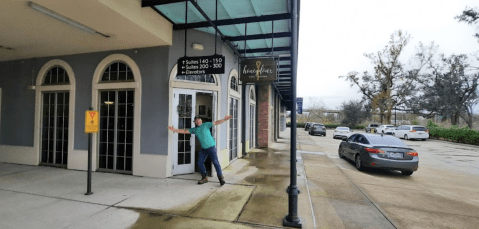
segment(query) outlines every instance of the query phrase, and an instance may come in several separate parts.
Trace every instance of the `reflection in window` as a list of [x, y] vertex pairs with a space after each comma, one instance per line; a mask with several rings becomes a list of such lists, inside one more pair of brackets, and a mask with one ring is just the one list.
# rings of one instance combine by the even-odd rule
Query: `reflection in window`
[[45, 76], [44, 80], [43, 85], [55, 85], [70, 84], [68, 74], [65, 70], [65, 69], [59, 66], [55, 66], [50, 69]]
[[234, 91], [238, 91], [238, 87], [236, 79], [237, 78], [233, 76], [231, 79], [230, 88], [234, 90]]
[[176, 80], [189, 81], [201, 82], [206, 83], [215, 83], [215, 80], [213, 75], [209, 74], [205, 74], [203, 75], [178, 75], [176, 76]]
[[101, 82], [105, 83], [116, 82], [129, 82], [134, 81], [134, 79], [132, 71], [125, 63], [119, 62], [115, 62], [106, 68], [102, 76], [101, 81]]

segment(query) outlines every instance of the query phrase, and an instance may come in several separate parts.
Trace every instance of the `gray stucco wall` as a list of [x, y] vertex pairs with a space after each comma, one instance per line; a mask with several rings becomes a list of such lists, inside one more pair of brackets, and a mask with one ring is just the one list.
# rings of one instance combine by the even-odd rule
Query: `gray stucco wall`
[[35, 92], [27, 90], [32, 81], [32, 69], [34, 64], [34, 73], [35, 81], [39, 70], [46, 62], [55, 59], [60, 59], [68, 63], [72, 68], [75, 75], [76, 85], [76, 95], [74, 149], [86, 150], [88, 138], [84, 131], [84, 112], [91, 106], [92, 82], [94, 72], [98, 64], [106, 57], [112, 54], [125, 54], [134, 60], [139, 67], [142, 80], [142, 102], [141, 153], [167, 155], [167, 129], [162, 127], [168, 126], [168, 109], [164, 108], [168, 106], [168, 46], [128, 50], [123, 50], [43, 58], [23, 60], [0, 62], [0, 86], [2, 90], [2, 99], [1, 134], [0, 143], [6, 145], [33, 146]]
[[[33, 146], [34, 139], [35, 97], [35, 91], [27, 90], [32, 81], [32, 69], [35, 83], [38, 72], [45, 63], [53, 59], [61, 59], [71, 66], [75, 74], [76, 86], [75, 128], [74, 135], [74, 149], [87, 150], [88, 135], [84, 133], [84, 111], [90, 108], [92, 96], [92, 81], [94, 72], [98, 64], [106, 57], [112, 54], [124, 54], [132, 58], [139, 67], [142, 79], [141, 144], [141, 153], [167, 155], [168, 141], [168, 132], [166, 128], [168, 124], [169, 78], [170, 73], [179, 58], [184, 56], [184, 31], [174, 31], [173, 46], [154, 47], [146, 48], [60, 56], [21, 60], [0, 62], [0, 88], [2, 88], [0, 136], [0, 145]], [[218, 38], [217, 53], [225, 56], [225, 74], [220, 75], [221, 89], [218, 119], [223, 118], [228, 112], [228, 93], [229, 87], [228, 76], [232, 69], [238, 69], [238, 63], [237, 58], [229, 48]], [[188, 34], [187, 56], [206, 56], [214, 54], [214, 35], [189, 29]], [[198, 43], [204, 45], [204, 50], [200, 51], [191, 49], [191, 43]], [[227, 139], [223, 137], [219, 143], [219, 149], [227, 148]], [[219, 134], [226, 137], [228, 126], [224, 123]], [[249, 101], [249, 90], [247, 90], [247, 101]], [[249, 117], [249, 106], [247, 106], [247, 117]], [[247, 127], [247, 137], [249, 132]]]
[[12, 61], [0, 62], [0, 88], [2, 88], [1, 110], [0, 131], [0, 144], [20, 146], [33, 146], [34, 116], [35, 91], [27, 90], [28, 85], [31, 85], [32, 79], [33, 60], [23, 60], [21, 61]]

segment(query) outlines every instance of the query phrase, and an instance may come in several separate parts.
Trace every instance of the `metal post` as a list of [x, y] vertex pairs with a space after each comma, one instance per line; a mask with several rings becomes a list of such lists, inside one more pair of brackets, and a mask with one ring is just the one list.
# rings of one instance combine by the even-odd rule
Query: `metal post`
[[[91, 190], [92, 171], [92, 149], [91, 145], [92, 133], [89, 133], [88, 136], [88, 164], [87, 181], [87, 193], [86, 191], [85, 195], [92, 195], [93, 193]], [[92, 106], [91, 108], [90, 106], [90, 110], [93, 110]]]
[[297, 125], [296, 120], [296, 92], [297, 70], [298, 51], [299, 11], [299, 0], [292, 0], [292, 16], [292, 24], [291, 28], [292, 34], [291, 66], [292, 70], [291, 91], [291, 146], [290, 150], [291, 154], [290, 163], [291, 168], [290, 175], [290, 185], [287, 190], [289, 196], [288, 200], [289, 206], [289, 210], [288, 215], [285, 216], [283, 220], [283, 225], [291, 227], [300, 228], [302, 227], [301, 220], [297, 214], [298, 208], [298, 196], [300, 192], [297, 187], [296, 155], [296, 129]]

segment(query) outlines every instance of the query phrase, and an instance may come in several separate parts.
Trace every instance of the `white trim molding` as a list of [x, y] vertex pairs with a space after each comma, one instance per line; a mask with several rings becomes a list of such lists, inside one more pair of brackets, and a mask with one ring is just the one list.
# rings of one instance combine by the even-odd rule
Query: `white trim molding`
[[[242, 119], [240, 118], [242, 113], [242, 99], [241, 94], [243, 85], [240, 85], [239, 76], [238, 71], [237, 70], [233, 68], [230, 72], [228, 78], [227, 88], [228, 96], [227, 105], [227, 109], [226, 114], [227, 112], [227, 115], [230, 110], [230, 98], [234, 98], [238, 100], [238, 127], [242, 127]], [[237, 158], [240, 158], [243, 152], [241, 152], [242, 148], [241, 138], [242, 134], [242, 128], [238, 128], [238, 132], [237, 145], [238, 147]], [[231, 89], [231, 81], [233, 77], [235, 77], [238, 91]], [[229, 141], [230, 137], [229, 124], [226, 136], [227, 138], [227, 143], [228, 155], [229, 153]], [[234, 157], [232, 161], [236, 160], [235, 159]]]
[[[66, 62], [62, 60], [58, 59], [54, 59], [45, 63], [39, 71], [36, 79], [35, 106], [34, 138], [34, 150], [35, 158], [37, 166], [40, 162], [40, 148], [41, 134], [42, 98], [42, 93], [48, 91], [69, 91], [69, 105], [68, 138], [68, 164], [70, 164], [70, 157], [74, 150], [75, 129], [74, 122], [75, 118], [76, 84], [75, 75], [70, 65]], [[69, 79], [69, 85], [64, 85], [42, 86], [45, 77], [48, 72], [51, 68], [56, 66], [59, 66], [63, 68], [68, 75]]]
[[[215, 83], [207, 83], [190, 81], [180, 80], [176, 79], [178, 67], [176, 63], [170, 72], [169, 81], [169, 103], [168, 107], [170, 112], [168, 118], [168, 127], [173, 125], [172, 115], [173, 117], [173, 111], [177, 111], [173, 107], [173, 98], [174, 94], [173, 89], [177, 88], [195, 90], [202, 91], [206, 91], [217, 92], [217, 103], [216, 110], [212, 111], [216, 113], [216, 117], [219, 118], [221, 109], [220, 110], [221, 100], [221, 80], [219, 75], [213, 74], [214, 79], [215, 77]], [[168, 131], [168, 152], [166, 168], [166, 177], [172, 176], [172, 172], [173, 158], [172, 154], [173, 146], [173, 133], [170, 131]], [[217, 125], [216, 128], [216, 146], [218, 154], [218, 160], [221, 161], [221, 156], [219, 146], [221, 139], [220, 131], [221, 125]], [[213, 173], [217, 173], [214, 170]], [[211, 116], [214, 117], [214, 115]]]
[[[126, 89], [134, 89], [134, 110], [133, 145], [133, 162], [132, 169], [133, 175], [144, 176], [155, 176], [150, 174], [144, 174], [140, 168], [142, 163], [146, 161], [141, 159], [142, 155], [140, 153], [141, 137], [140, 139], [141, 129], [141, 84], [141, 76], [139, 68], [135, 61], [127, 55], [121, 54], [111, 54], [103, 59], [97, 66], [94, 73], [92, 81], [92, 97], [91, 106], [94, 110], [98, 110], [99, 106], [99, 90]], [[114, 62], [121, 62], [126, 64], [132, 71], [134, 79], [134, 82], [111, 83], [100, 83], [102, 75], [106, 68]], [[94, 170], [98, 169], [97, 159], [98, 161], [98, 143], [99, 133], [94, 135], [98, 135], [92, 138], [92, 151], [93, 155], [92, 157], [93, 161], [92, 166]], [[150, 160], [149, 163], [160, 164], [160, 161]], [[82, 157], [85, 161], [84, 165], [86, 166], [87, 158]]]

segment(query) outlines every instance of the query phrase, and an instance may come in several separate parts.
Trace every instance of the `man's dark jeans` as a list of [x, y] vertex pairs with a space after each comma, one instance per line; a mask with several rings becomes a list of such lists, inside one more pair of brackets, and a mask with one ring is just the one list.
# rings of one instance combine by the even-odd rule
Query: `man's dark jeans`
[[211, 157], [210, 158], [216, 170], [217, 174], [217, 176], [222, 176], [222, 172], [221, 167], [218, 160], [216, 146], [215, 148], [214, 146], [207, 149], [200, 148], [202, 149], [199, 151], [198, 166], [202, 175], [206, 176], [207, 173], [206, 170], [204, 163], [207, 157]]

